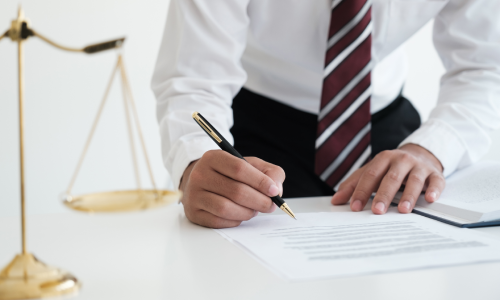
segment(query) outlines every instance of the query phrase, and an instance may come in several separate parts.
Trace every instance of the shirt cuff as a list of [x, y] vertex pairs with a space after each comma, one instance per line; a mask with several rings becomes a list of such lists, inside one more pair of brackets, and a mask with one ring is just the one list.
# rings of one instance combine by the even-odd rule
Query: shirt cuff
[[436, 119], [431, 119], [425, 123], [418, 129], [404, 140], [398, 147], [399, 148], [407, 144], [416, 144], [426, 149], [434, 155], [441, 163], [443, 167], [443, 175], [446, 177], [454, 172], [457, 168], [466, 152], [466, 147], [458, 136], [454, 129], [452, 128], [444, 122]]
[[175, 189], [178, 189], [184, 172], [190, 163], [201, 158], [206, 151], [219, 149], [217, 145], [207, 136], [203, 133], [201, 133], [203, 136], [187, 139], [181, 139], [176, 142], [172, 148], [166, 160], [167, 164], [167, 168], [170, 172], [171, 177]]

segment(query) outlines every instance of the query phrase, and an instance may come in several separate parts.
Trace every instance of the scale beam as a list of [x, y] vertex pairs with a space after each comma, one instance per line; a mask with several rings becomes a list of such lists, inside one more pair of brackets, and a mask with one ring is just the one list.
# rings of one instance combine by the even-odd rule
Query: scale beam
[[121, 38], [114, 40], [104, 42], [87, 46], [83, 48], [73, 48], [64, 46], [57, 43], [49, 39], [37, 32], [31, 29], [29, 29], [32, 36], [36, 36], [47, 43], [57, 48], [65, 51], [76, 52], [83, 52], [88, 54], [92, 54], [116, 48], [120, 48], [123, 45], [125, 38]]
[[23, 10], [19, 8], [18, 18], [12, 21], [10, 29], [5, 32], [0, 38], [9, 37], [13, 41], [22, 41], [26, 40], [30, 37], [37, 37], [49, 44], [61, 50], [72, 52], [83, 52], [88, 54], [92, 54], [108, 50], [117, 48], [121, 48], [126, 38], [121, 38], [90, 45], [82, 48], [78, 48], [68, 47], [55, 42], [48, 38], [31, 28], [30, 21], [26, 18], [25, 18]]

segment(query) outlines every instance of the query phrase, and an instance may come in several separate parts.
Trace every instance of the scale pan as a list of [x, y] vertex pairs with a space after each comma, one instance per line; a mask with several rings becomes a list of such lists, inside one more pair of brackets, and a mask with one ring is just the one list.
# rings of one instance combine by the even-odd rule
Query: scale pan
[[68, 207], [75, 210], [87, 212], [117, 212], [142, 210], [154, 208], [176, 202], [180, 199], [182, 192], [178, 191], [160, 190], [128, 190], [126, 191], [115, 191], [87, 194], [76, 196], [67, 196], [63, 203]]

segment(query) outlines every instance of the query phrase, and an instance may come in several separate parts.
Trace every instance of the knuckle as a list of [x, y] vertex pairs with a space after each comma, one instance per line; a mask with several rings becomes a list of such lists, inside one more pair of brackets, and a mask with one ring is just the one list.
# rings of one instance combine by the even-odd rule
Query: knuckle
[[412, 162], [415, 160], [414, 156], [406, 152], [400, 151], [398, 159], [399, 161]]
[[344, 181], [342, 182], [341, 182], [339, 186], [339, 190], [348, 189], [346, 188], [351, 188], [352, 186], [348, 181]]
[[202, 173], [199, 169], [195, 168], [194, 168], [189, 175], [189, 182], [193, 182], [195, 183], [201, 181], [199, 180], [203, 180], [204, 177]]
[[225, 203], [220, 203], [214, 208], [217, 214], [217, 215], [221, 216], [225, 216], [229, 213], [229, 209], [228, 205], [224, 204]]
[[265, 200], [267, 201], [260, 201], [259, 203], [259, 207], [258, 211], [262, 212], [266, 212], [270, 208], [270, 204], [271, 204], [273, 203], [269, 200]]
[[263, 191], [267, 194], [266, 188], [268, 185], [268, 178], [267, 180], [266, 176], [262, 176], [260, 180], [258, 185], [259, 189], [259, 190]]
[[430, 180], [433, 182], [444, 186], [445, 182], [444, 176], [441, 174], [436, 172], [430, 175]]
[[384, 191], [381, 191], [376, 193], [376, 197], [380, 200], [384, 202], [387, 202], [392, 201], [393, 197], [388, 192]]
[[409, 181], [415, 184], [422, 185], [425, 183], [425, 180], [424, 176], [417, 174], [410, 174], [408, 180]]
[[357, 187], [356, 186], [357, 181], [353, 180], [349, 178], [348, 179], [340, 183], [339, 187], [339, 191], [341, 189], [348, 189], [353, 190]]
[[364, 191], [360, 190], [353, 192], [353, 198], [356, 199], [366, 199], [370, 198], [371, 194], [368, 193]]
[[245, 173], [247, 163], [245, 161], [238, 159], [233, 165], [233, 172], [237, 178], [241, 178]]
[[381, 152], [376, 156], [378, 156], [383, 159], [387, 159], [391, 157], [393, 155], [393, 151], [389, 150], [385, 150]]
[[237, 202], [243, 200], [246, 194], [246, 190], [244, 186], [242, 185], [236, 185], [235, 187], [231, 188], [231, 200], [233, 200]]
[[435, 176], [436, 180], [442, 181], [444, 182], [445, 180], [444, 175], [440, 173], [435, 172], [434, 174], [433, 172], [433, 176]]
[[401, 174], [395, 171], [389, 171], [386, 176], [390, 181], [396, 182], [400, 182], [402, 179], [402, 178]]
[[210, 151], [206, 151], [202, 156], [202, 160], [206, 160], [207, 161], [212, 160], [215, 154], [215, 151], [217, 150], [208, 150]]
[[378, 177], [379, 173], [380, 172], [376, 172], [378, 171], [372, 168], [368, 168], [370, 169], [367, 169], [365, 175], [373, 179], [374, 178]]

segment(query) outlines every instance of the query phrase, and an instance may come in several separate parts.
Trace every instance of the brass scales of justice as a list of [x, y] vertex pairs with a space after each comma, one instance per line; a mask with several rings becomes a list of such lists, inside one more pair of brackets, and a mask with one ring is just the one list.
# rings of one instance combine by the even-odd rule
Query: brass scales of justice
[[[63, 203], [68, 207], [75, 210], [87, 212], [112, 212], [140, 210], [157, 207], [175, 202], [181, 197], [181, 192], [157, 189], [153, 176], [140, 126], [137, 112], [121, 54], [120, 53], [113, 71], [76, 168], [65, 194]], [[31, 28], [29, 20], [25, 18], [20, 7], [17, 19], [12, 21], [11, 26], [4, 34], [0, 35], [0, 40], [7, 37], [18, 44], [19, 131], [20, 175], [21, 221], [22, 250], [0, 273], [0, 300], [43, 298], [75, 294], [79, 289], [81, 284], [74, 276], [67, 272], [46, 265], [40, 261], [32, 254], [27, 251], [26, 242], [26, 222], [24, 144], [24, 78], [23, 74], [24, 60], [23, 47], [26, 40], [30, 37], [36, 37], [61, 50], [91, 54], [111, 49], [121, 48], [125, 39], [123, 38], [88, 46], [84, 48], [71, 48], [60, 45], [43, 36]], [[92, 139], [111, 88], [114, 77], [118, 72], [120, 76], [126, 118], [137, 188], [133, 190], [105, 192], [88, 194], [77, 196], [72, 196], [71, 191]], [[153, 188], [152, 190], [142, 189], [140, 179], [134, 139], [134, 123], [138, 136]]]

